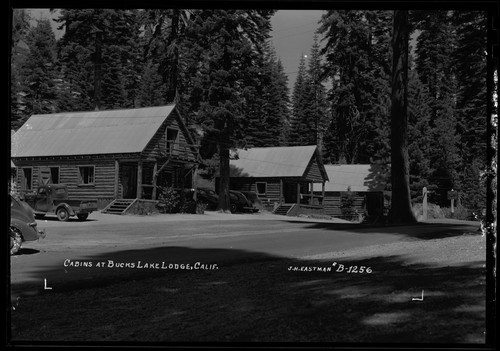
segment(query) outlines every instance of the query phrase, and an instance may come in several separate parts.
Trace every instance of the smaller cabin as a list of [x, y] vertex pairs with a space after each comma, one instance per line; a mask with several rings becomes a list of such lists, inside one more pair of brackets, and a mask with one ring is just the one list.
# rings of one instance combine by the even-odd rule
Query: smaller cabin
[[341, 210], [341, 199], [342, 195], [349, 191], [354, 192], [354, 210], [362, 216], [379, 217], [383, 215], [384, 205], [384, 192], [387, 183], [386, 174], [382, 165], [374, 164], [350, 164], [346, 165], [325, 165], [324, 167], [330, 180], [326, 185], [324, 189], [315, 184], [314, 193], [324, 195], [324, 208], [325, 214], [338, 218], [344, 217]]
[[230, 162], [230, 190], [251, 191], [257, 193], [259, 199], [266, 208], [278, 214], [290, 215], [300, 213], [322, 213], [323, 207], [323, 194], [313, 194], [314, 185], [324, 188], [325, 184], [329, 179], [321, 160], [318, 150], [314, 144], [309, 146], [265, 147], [260, 147], [245, 149], [237, 149], [232, 156]]

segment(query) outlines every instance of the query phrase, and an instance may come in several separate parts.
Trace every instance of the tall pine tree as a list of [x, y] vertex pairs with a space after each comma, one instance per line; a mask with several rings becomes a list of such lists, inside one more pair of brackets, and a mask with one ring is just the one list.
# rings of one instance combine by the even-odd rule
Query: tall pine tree
[[306, 66], [305, 55], [303, 54], [299, 62], [298, 72], [296, 80], [294, 85], [292, 99], [292, 111], [288, 144], [293, 146], [304, 145], [316, 145], [317, 141], [317, 134], [315, 112], [315, 99], [314, 95], [315, 91], [312, 89], [311, 80]]
[[432, 200], [441, 205], [448, 204], [447, 191], [456, 187], [458, 179], [457, 171], [460, 161], [458, 150], [459, 137], [457, 133], [458, 122], [456, 111], [456, 89], [457, 85], [452, 63], [455, 46], [455, 31], [450, 22], [451, 11], [423, 11], [412, 14], [415, 27], [421, 31], [417, 39], [416, 56], [416, 68], [420, 79], [425, 86], [429, 93], [430, 120], [432, 146], [429, 155], [432, 173], [429, 179], [431, 184], [435, 184], [436, 190]]
[[64, 35], [59, 42], [59, 57], [64, 73], [64, 79], [71, 84], [71, 90], [78, 94], [80, 107], [86, 110], [93, 108], [99, 109], [133, 107], [134, 105], [139, 69], [138, 65], [140, 34], [137, 10], [91, 9], [62, 9], [58, 20], [60, 29], [65, 29]]
[[326, 159], [330, 162], [351, 163], [364, 163], [373, 162], [375, 157], [388, 159], [388, 125], [389, 97], [390, 47], [389, 43], [390, 33], [390, 15], [385, 11], [368, 11], [354, 10], [348, 11], [330, 10], [322, 17], [319, 31], [327, 42], [321, 52], [324, 58], [324, 70], [333, 83], [327, 98], [331, 107], [331, 118], [325, 138]]
[[192, 84], [193, 88], [192, 96], [196, 96], [199, 100], [197, 109], [193, 111], [197, 123], [204, 126], [207, 136], [217, 147], [217, 153], [220, 161], [219, 166], [220, 173], [219, 202], [219, 209], [226, 212], [229, 208], [229, 150], [245, 140], [244, 122], [247, 103], [246, 96], [251, 96], [254, 87], [247, 83], [255, 81], [254, 77], [258, 75], [258, 65], [254, 65], [262, 54], [262, 49], [269, 36], [271, 11], [263, 10], [199, 10], [196, 14], [189, 31], [186, 35], [188, 40], [186, 44], [198, 48], [191, 51], [202, 55], [188, 61], [197, 68]]
[[56, 66], [56, 42], [55, 35], [48, 19], [43, 19], [38, 21], [37, 25], [31, 29], [26, 39], [29, 50], [29, 52], [22, 66], [20, 75], [23, 82], [22, 84], [27, 106], [27, 115], [58, 112], [56, 80], [58, 77]]

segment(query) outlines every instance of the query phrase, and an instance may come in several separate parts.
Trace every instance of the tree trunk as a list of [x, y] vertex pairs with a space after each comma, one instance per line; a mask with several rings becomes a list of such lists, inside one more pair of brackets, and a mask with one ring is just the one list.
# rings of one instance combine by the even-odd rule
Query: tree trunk
[[[172, 49], [172, 53], [168, 57], [169, 62], [168, 77], [168, 84], [167, 97], [166, 99], [168, 103], [175, 102], [177, 91], [177, 85], [179, 58], [178, 41], [179, 31], [180, 13], [181, 9], [173, 9], [172, 22], [171, 27], [171, 31], [168, 42], [168, 48]], [[170, 47], [173, 45], [173, 48]]]
[[226, 212], [229, 211], [230, 205], [229, 188], [230, 172], [229, 151], [226, 134], [223, 132], [222, 142], [219, 143], [219, 162], [220, 166], [219, 195], [219, 199], [218, 210]]
[[411, 202], [409, 184], [408, 136], [407, 133], [407, 92], [408, 70], [408, 43], [409, 39], [408, 18], [408, 12], [401, 10], [395, 10], [393, 20], [393, 32], [392, 36], [393, 58], [392, 85], [391, 108], [391, 178], [392, 186], [391, 209], [391, 222], [396, 223], [401, 223], [416, 222], [411, 207]]
[[97, 111], [101, 109], [101, 96], [102, 74], [102, 69], [101, 71], [102, 63], [102, 33], [99, 29], [95, 33], [95, 45], [94, 70], [94, 109]]

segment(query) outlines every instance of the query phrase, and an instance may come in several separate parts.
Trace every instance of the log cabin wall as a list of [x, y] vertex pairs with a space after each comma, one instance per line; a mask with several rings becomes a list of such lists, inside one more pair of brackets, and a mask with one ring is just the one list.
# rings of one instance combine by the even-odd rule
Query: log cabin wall
[[[264, 202], [279, 202], [281, 190], [280, 189], [280, 178], [250, 178], [240, 177], [236, 178], [230, 177], [230, 190], [247, 191], [251, 191], [257, 193], [260, 200]], [[266, 194], [258, 194], [257, 187], [257, 183], [266, 183]]]
[[178, 131], [176, 142], [177, 147], [175, 150], [174, 155], [183, 159], [193, 161], [196, 159], [191, 149], [184, 146], [190, 143], [185, 134], [187, 132], [180, 124], [177, 119], [176, 114], [172, 113], [169, 117], [158, 130], [141, 155], [147, 160], [153, 160], [168, 157], [167, 148], [167, 129], [174, 129]]
[[318, 157], [315, 155], [312, 159], [310, 164], [309, 164], [305, 174], [305, 179], [310, 180], [317, 182], [321, 182], [325, 181], [321, 173]]
[[[326, 215], [332, 216], [338, 218], [342, 218], [341, 203], [341, 192], [326, 192], [325, 197], [323, 201], [323, 205]], [[358, 193], [354, 198], [353, 209], [357, 210], [359, 213], [363, 213], [366, 207], [366, 193]], [[320, 192], [314, 192], [318, 194]]]
[[[68, 188], [68, 197], [75, 199], [97, 199], [99, 209], [103, 208], [115, 198], [115, 165], [116, 155], [108, 156], [84, 156], [76, 158], [53, 158], [22, 160], [16, 160], [16, 165], [19, 170], [24, 167], [28, 167], [32, 168], [32, 177], [33, 191], [42, 182], [40, 169], [47, 167], [58, 167], [59, 179], [59, 184], [66, 184]], [[94, 170], [94, 178], [92, 184], [81, 184], [80, 179], [80, 167], [92, 166]], [[26, 190], [21, 187], [22, 181], [22, 171], [17, 171], [17, 187], [22, 192]], [[120, 166], [120, 181], [118, 185], [118, 194], [117, 198], [122, 198], [123, 186], [121, 183], [122, 170]], [[119, 162], [126, 162], [131, 163], [135, 161], [129, 157], [119, 158]]]

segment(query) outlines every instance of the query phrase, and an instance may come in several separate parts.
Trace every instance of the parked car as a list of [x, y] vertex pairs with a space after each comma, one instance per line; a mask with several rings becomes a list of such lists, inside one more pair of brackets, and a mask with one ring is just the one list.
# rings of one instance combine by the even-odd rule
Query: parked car
[[37, 218], [42, 218], [48, 213], [54, 213], [60, 221], [67, 221], [70, 216], [76, 216], [81, 220], [86, 220], [89, 214], [94, 211], [97, 211], [97, 200], [91, 200], [69, 199], [67, 186], [63, 184], [47, 184], [38, 187], [36, 193], [29, 194], [25, 194], [24, 199], [28, 205], [32, 208]]
[[215, 210], [218, 206], [219, 198], [217, 194], [214, 190], [207, 188], [197, 188], [197, 200], [206, 204], [207, 205], [207, 209], [211, 210]]
[[[254, 207], [250, 201], [239, 191], [230, 190], [230, 210], [232, 213], [241, 212], [256, 212], [259, 210]], [[207, 209], [211, 210], [215, 210], [218, 206], [219, 201], [219, 197], [217, 193], [213, 190], [208, 188], [197, 188], [197, 199], [203, 203], [207, 204]]]
[[258, 205], [262, 205], [261, 201], [258, 197], [258, 195], [256, 192], [250, 191], [240, 191], [250, 202], [253, 206]]
[[230, 209], [232, 213], [239, 212], [251, 212], [253, 213], [258, 211], [258, 209], [254, 207], [244, 194], [238, 191], [230, 190]]
[[10, 254], [13, 255], [17, 253], [21, 248], [23, 242], [28, 241], [35, 241], [45, 237], [46, 235], [45, 231], [41, 231], [37, 229], [37, 223], [35, 219], [33, 211], [29, 205], [10, 196], [11, 207], [10, 212]]

